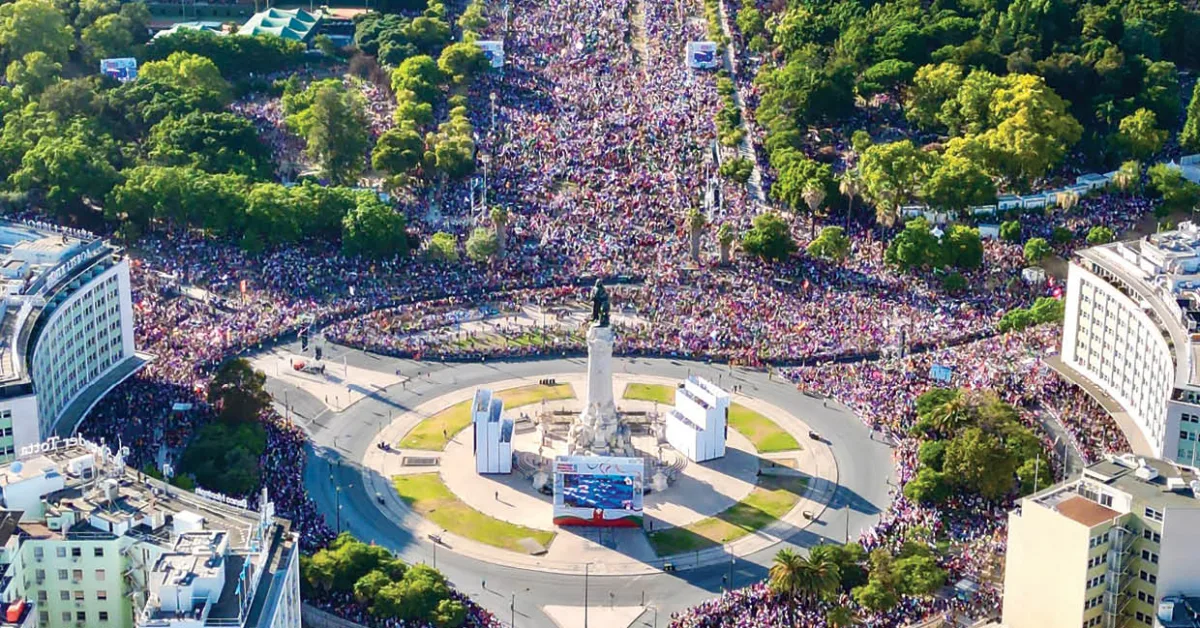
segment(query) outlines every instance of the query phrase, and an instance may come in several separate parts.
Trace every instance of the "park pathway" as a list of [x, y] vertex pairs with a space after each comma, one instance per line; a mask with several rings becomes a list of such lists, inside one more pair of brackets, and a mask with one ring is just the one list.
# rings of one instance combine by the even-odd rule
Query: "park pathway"
[[718, 0], [721, 30], [730, 43], [724, 47], [724, 67], [736, 86], [732, 97], [741, 114], [741, 128], [745, 132], [741, 141], [737, 147], [737, 156], [750, 161], [754, 165], [750, 177], [746, 185], [751, 198], [757, 202], [759, 211], [765, 210], [767, 201], [763, 183], [762, 174], [750, 129], [748, 111], [741, 93], [741, 89], [737, 85], [738, 68], [728, 13], [723, 0]]

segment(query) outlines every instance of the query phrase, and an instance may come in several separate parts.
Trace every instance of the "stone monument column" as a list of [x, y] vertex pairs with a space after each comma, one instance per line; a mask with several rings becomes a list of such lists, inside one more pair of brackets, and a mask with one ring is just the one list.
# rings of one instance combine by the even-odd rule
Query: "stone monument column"
[[616, 417], [616, 410], [613, 395], [612, 358], [615, 336], [611, 327], [593, 326], [589, 327], [586, 337], [588, 348], [588, 383], [585, 407], [583, 413], [583, 417]]

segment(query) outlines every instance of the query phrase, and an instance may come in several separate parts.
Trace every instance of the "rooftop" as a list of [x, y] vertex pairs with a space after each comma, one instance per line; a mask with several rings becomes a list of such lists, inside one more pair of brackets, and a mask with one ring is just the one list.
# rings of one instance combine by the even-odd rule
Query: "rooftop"
[[1200, 598], [1189, 596], [1175, 595], [1177, 596], [1165, 596], [1161, 599], [1157, 609], [1155, 628], [1200, 628]]
[[1069, 518], [1090, 528], [1118, 517], [1120, 513], [1077, 495], [1061, 500], [1057, 505], [1057, 511]]
[[307, 42], [309, 38], [316, 30], [324, 18], [323, 12], [319, 11], [311, 13], [302, 9], [295, 9], [287, 10], [273, 8], [254, 14], [239, 30], [240, 35], [250, 35], [269, 34], [296, 41]]
[[0, 398], [32, 393], [27, 364], [40, 330], [38, 323], [87, 279], [87, 275], [101, 269], [117, 250], [88, 232], [35, 222], [16, 223], [0, 221], [0, 290], [4, 297], [0, 304]]
[[[1072, 520], [1090, 528], [1112, 520], [1131, 511], [1133, 502], [1162, 511], [1173, 508], [1188, 509], [1200, 509], [1200, 480], [1193, 474], [1164, 460], [1125, 454], [1100, 461], [1086, 467], [1079, 478], [1055, 485], [1026, 499], [1053, 510]], [[1133, 501], [1112, 500], [1111, 506], [1098, 503], [1100, 492], [1115, 493], [1102, 490], [1100, 486], [1107, 486], [1130, 497]]]

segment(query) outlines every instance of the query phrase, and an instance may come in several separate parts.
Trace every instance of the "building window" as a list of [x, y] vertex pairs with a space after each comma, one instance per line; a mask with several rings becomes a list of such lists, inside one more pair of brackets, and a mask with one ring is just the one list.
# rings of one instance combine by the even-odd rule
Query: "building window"
[[99, 611], [98, 615], [99, 621], [103, 622], [107, 622], [108, 620], [108, 612], [106, 611]]
[[1155, 543], [1161, 543], [1161, 535], [1148, 528], [1143, 529], [1143, 537], [1145, 540], [1149, 540]]
[[1159, 522], [1163, 522], [1163, 513], [1152, 508], [1147, 507], [1145, 510], [1145, 516], [1150, 519]]
[[37, 596], [38, 602], [43, 603], [48, 602], [48, 595], [47, 591], [43, 590], [39, 590]]
[[70, 611], [63, 611], [62, 614], [62, 619], [64, 623], [69, 623], [71, 620], [71, 615]]
[[49, 623], [49, 613], [46, 611], [39, 611], [39, 622], [41, 625], [45, 625]]
[[38, 546], [33, 549], [33, 553], [36, 560], [42, 560], [44, 556], [44, 551], [42, 547]]
[[74, 558], [78, 558], [82, 556], [82, 548], [78, 547], [71, 547], [71, 556]]
[[76, 611], [76, 620], [79, 622], [86, 622], [86, 611]]
[[68, 576], [68, 570], [64, 569], [58, 569], [58, 580], [63, 581], [67, 580]]
[[1111, 495], [1102, 493], [1100, 496], [1100, 504], [1106, 507], [1112, 507], [1113, 502], [1113, 498]]
[[61, 592], [60, 590], [60, 600], [63, 601], [69, 601], [70, 599], [70, 592], [66, 590], [62, 590]]
[[66, 558], [66, 547], [61, 546], [56, 548], [56, 556], [60, 558]]
[[94, 550], [94, 557], [103, 557], [104, 555], [104, 551], [103, 547], [95, 547]]
[[1157, 584], [1157, 578], [1156, 574], [1150, 573], [1142, 569], [1139, 574], [1140, 579], [1147, 582], [1151, 584]]
[[107, 600], [107, 591], [105, 590], [97, 590], [96, 595], [98, 600]]

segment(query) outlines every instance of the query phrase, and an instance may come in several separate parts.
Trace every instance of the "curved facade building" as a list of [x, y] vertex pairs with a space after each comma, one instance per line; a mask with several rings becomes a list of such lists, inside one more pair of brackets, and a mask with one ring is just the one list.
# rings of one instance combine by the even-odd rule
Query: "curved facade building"
[[[1200, 432], [1200, 380], [1196, 368], [1200, 323], [1200, 226], [1184, 222], [1177, 231], [1158, 233], [1138, 241], [1115, 243], [1079, 251], [1069, 267], [1061, 360], [1115, 400], [1129, 417], [1124, 426], [1134, 425], [1151, 451], [1143, 452], [1195, 468], [1200, 459], [1197, 443]], [[1132, 444], [1140, 435], [1129, 435]]]
[[0, 304], [0, 462], [56, 433], [69, 434], [87, 411], [103, 394], [145, 363], [134, 351], [132, 306], [128, 263], [111, 244], [83, 232], [57, 230], [49, 225], [0, 224], [0, 287], [5, 299]]

